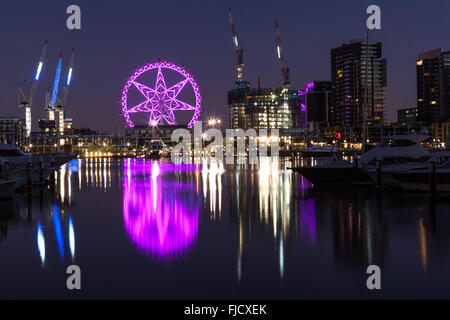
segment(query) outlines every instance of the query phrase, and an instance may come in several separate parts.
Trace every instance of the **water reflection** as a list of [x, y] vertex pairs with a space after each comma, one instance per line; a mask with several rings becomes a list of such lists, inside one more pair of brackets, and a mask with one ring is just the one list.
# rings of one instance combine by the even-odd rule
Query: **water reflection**
[[37, 233], [37, 244], [38, 250], [41, 260], [43, 267], [45, 264], [45, 252], [46, 254], [45, 247], [45, 239], [43, 233], [42, 226], [40, 222], [38, 222]]
[[[311, 244], [315, 244], [316, 234], [315, 199], [306, 199], [304, 193], [312, 186], [306, 181], [293, 174], [291, 170], [287, 169], [292, 164], [288, 161], [263, 157], [257, 165], [244, 164], [230, 170], [228, 183], [230, 189], [235, 192], [230, 192], [230, 203], [235, 207], [236, 217], [239, 227], [238, 239], [237, 278], [241, 282], [244, 269], [246, 243], [259, 240], [252, 237], [252, 230], [256, 229], [258, 225], [263, 225], [272, 236], [276, 250], [280, 278], [284, 278], [286, 264], [285, 257], [286, 248], [297, 235], [305, 236]], [[294, 200], [299, 198], [298, 202]]]
[[[450, 280], [445, 271], [449, 265], [450, 221], [447, 203], [424, 196], [368, 190], [350, 191], [339, 190], [327, 191], [316, 190], [300, 176], [287, 169], [292, 165], [289, 161], [266, 159], [255, 165], [243, 164], [232, 166], [224, 166], [213, 161], [199, 165], [175, 165], [169, 162], [157, 162], [140, 159], [87, 159], [72, 161], [58, 171], [52, 179], [55, 183], [47, 189], [36, 189], [30, 193], [17, 194], [14, 201], [0, 202], [0, 252], [13, 252], [18, 256], [32, 256], [30, 267], [49, 273], [74, 262], [83, 254], [83, 266], [96, 272], [104, 261], [137, 255], [140, 259], [122, 261], [119, 266], [127, 271], [134, 289], [138, 285], [132, 282], [133, 277], [150, 279], [155, 286], [167, 285], [163, 280], [178, 274], [199, 278], [199, 291], [227, 292], [234, 290], [239, 293], [258, 286], [275, 293], [266, 295], [269, 299], [279, 292], [285, 297], [293, 297], [299, 292], [309, 297], [303, 288], [292, 283], [309, 283], [313, 277], [318, 291], [325, 292], [330, 285], [334, 293], [340, 291], [342, 282], [356, 283], [369, 264], [379, 264], [394, 283], [397, 276], [422, 280], [424, 292], [433, 292], [430, 276], [437, 274], [448, 284]], [[2, 256], [3, 265], [18, 264], [11, 253], [12, 260], [9, 256]], [[158, 261], [170, 261], [170, 266], [145, 262], [142, 256]], [[349, 287], [354, 297], [360, 297], [359, 288]], [[157, 274], [149, 277], [143, 270], [157, 270]], [[104, 250], [106, 243], [111, 244], [115, 250]], [[204, 278], [202, 273], [207, 269], [212, 270]]]
[[[194, 173], [201, 169], [195, 165], [180, 165], [176, 166], [172, 163], [164, 162], [153, 162], [133, 159], [129, 159], [124, 162], [123, 170], [124, 174], [123, 183], [123, 216], [125, 228], [131, 239], [139, 249], [155, 257], [169, 259], [177, 257], [188, 250], [197, 238], [198, 230], [199, 211], [201, 202], [196, 192]], [[175, 179], [171, 176], [176, 172]]]
[[[204, 199], [208, 199], [209, 201], [209, 210], [211, 214], [210, 218], [213, 220], [217, 219], [217, 214], [219, 219], [221, 218], [222, 206], [222, 176], [225, 170], [223, 164], [213, 160], [208, 163], [207, 161], [203, 162], [202, 167], [203, 194]], [[209, 193], [209, 199], [208, 197], [208, 191]]]

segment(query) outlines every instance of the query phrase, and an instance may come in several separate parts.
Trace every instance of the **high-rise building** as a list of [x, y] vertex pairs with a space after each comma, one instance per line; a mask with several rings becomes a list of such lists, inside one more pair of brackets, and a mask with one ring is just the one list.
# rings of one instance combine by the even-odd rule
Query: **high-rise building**
[[385, 89], [387, 85], [387, 75], [386, 60], [382, 56], [382, 45], [380, 42], [367, 44], [364, 40], [353, 40], [348, 44], [344, 44], [337, 48], [331, 49], [331, 74], [332, 92], [330, 108], [330, 121], [333, 126], [360, 128], [362, 127], [364, 117], [368, 127], [375, 126], [383, 126], [385, 119]]
[[306, 83], [305, 84], [305, 88], [299, 91], [299, 97], [301, 105], [301, 110], [303, 110], [307, 113], [304, 121], [309, 122], [329, 124], [330, 105], [331, 95], [331, 81], [311, 81]]
[[20, 148], [22, 148], [23, 144], [23, 134], [24, 136], [23, 127], [23, 121], [17, 118], [6, 117], [2, 117], [0, 120], [0, 142], [10, 144]]
[[417, 121], [418, 111], [418, 107], [413, 107], [415, 108], [411, 108], [401, 109], [397, 110], [397, 123], [402, 125], [409, 124], [415, 124]]
[[442, 48], [419, 54], [416, 64], [417, 80], [417, 93], [418, 115], [418, 121], [430, 124], [438, 122], [450, 121], [450, 51], [444, 52]]
[[238, 87], [228, 92], [228, 102], [231, 112], [231, 127], [235, 129], [239, 128], [246, 130], [251, 128], [256, 129], [286, 129], [295, 128], [297, 125], [298, 112], [300, 112], [300, 106], [297, 90], [289, 90], [280, 88], [272, 89], [250, 89], [249, 85], [245, 87]]
[[246, 98], [250, 91], [250, 83], [247, 81], [236, 81], [234, 89], [228, 92], [228, 104], [230, 107], [230, 122], [231, 128], [243, 128], [247, 127], [246, 108]]

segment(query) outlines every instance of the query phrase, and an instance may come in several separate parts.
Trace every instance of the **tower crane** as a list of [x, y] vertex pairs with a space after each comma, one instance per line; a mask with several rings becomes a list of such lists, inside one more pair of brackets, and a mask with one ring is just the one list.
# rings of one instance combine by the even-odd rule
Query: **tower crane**
[[74, 56], [75, 48], [72, 48], [72, 53], [65, 75], [65, 81], [63, 87], [61, 96], [59, 98], [58, 105], [65, 109], [66, 105], [69, 89], [71, 82], [73, 73], [74, 65]]
[[284, 56], [282, 46], [281, 38], [279, 30], [277, 21], [275, 21], [275, 36], [277, 47], [277, 54], [281, 65], [281, 69], [283, 81], [283, 88], [285, 89], [289, 89], [290, 87], [290, 80], [289, 69], [287, 65], [287, 62]]
[[239, 47], [239, 45], [237, 37], [234, 23], [231, 12], [231, 11], [230, 7], [228, 10], [229, 22], [231, 27], [233, 40], [233, 44], [235, 49], [237, 60], [236, 66], [237, 72], [237, 81], [242, 81], [243, 79], [243, 66], [244, 68], [243, 60], [243, 49]]
[[[30, 92], [28, 96], [26, 96], [21, 86], [20, 88], [19, 86], [17, 95], [18, 99], [18, 105], [19, 109], [25, 108], [25, 135], [28, 139], [30, 137], [32, 124], [31, 113], [31, 108], [33, 103], [33, 99], [35, 95], [42, 70], [44, 63], [46, 52], [47, 44], [48, 40], [45, 40], [40, 56], [35, 75], [31, 87]], [[25, 85], [26, 80], [24, 80]]]

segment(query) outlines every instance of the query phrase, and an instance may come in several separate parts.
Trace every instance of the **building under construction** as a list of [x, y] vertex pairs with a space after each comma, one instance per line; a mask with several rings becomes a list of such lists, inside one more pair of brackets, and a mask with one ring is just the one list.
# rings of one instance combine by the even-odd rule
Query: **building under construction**
[[301, 106], [298, 97], [298, 90], [290, 90], [289, 70], [282, 48], [280, 35], [277, 22], [275, 22], [275, 36], [277, 48], [278, 60], [280, 60], [283, 84], [282, 88], [261, 88], [258, 79], [258, 89], [251, 88], [250, 83], [243, 79], [243, 51], [238, 42], [235, 28], [230, 9], [228, 11], [229, 19], [237, 61], [236, 65], [237, 75], [234, 89], [228, 92], [228, 104], [230, 108], [231, 128], [247, 130], [251, 128], [256, 129], [288, 129], [301, 127]]
[[238, 87], [228, 92], [228, 101], [231, 111], [231, 127], [235, 129], [240, 128], [246, 130], [250, 128], [257, 129], [286, 129], [299, 127], [301, 107], [300, 107], [297, 90], [290, 90], [281, 88], [271, 89], [270, 88], [264, 89], [252, 89], [248, 82], [246, 86], [242, 88]]

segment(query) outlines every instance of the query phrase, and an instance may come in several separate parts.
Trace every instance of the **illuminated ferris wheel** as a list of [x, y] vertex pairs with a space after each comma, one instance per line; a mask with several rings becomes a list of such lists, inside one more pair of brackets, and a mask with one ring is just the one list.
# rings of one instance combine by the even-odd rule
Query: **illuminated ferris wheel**
[[[192, 75], [187, 72], [183, 67], [175, 65], [171, 62], [157, 62], [155, 63], [148, 63], [141, 68], [137, 69], [135, 73], [128, 78], [126, 84], [122, 90], [122, 96], [121, 101], [122, 109], [122, 113], [129, 127], [134, 127], [134, 123], [130, 116], [138, 113], [149, 113], [148, 126], [154, 126], [165, 124], [173, 125], [177, 124], [175, 111], [193, 111], [193, 115], [187, 126], [191, 129], [199, 117], [201, 112], [201, 96], [198, 85], [194, 80]], [[129, 105], [129, 91], [131, 87], [135, 87], [140, 93], [141, 100], [139, 104], [132, 106]], [[190, 86], [193, 91], [195, 103], [188, 103], [183, 100], [180, 95], [186, 86]], [[181, 77], [181, 81], [176, 82], [174, 85], [167, 86], [165, 73], [169, 71], [175, 72]], [[144, 79], [143, 75], [152, 70], [156, 70], [156, 78], [153, 83], [149, 83], [148, 78]]]

